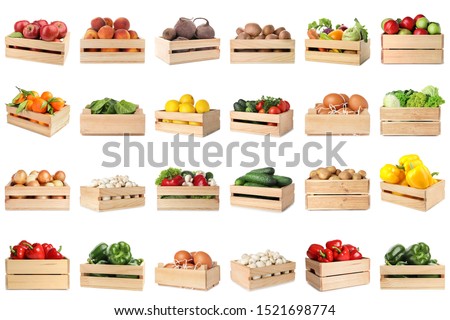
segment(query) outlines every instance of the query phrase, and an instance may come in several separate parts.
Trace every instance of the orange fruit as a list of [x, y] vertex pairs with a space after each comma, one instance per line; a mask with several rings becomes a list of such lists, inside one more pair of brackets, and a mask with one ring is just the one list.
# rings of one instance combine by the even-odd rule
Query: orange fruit
[[37, 97], [39, 97], [39, 94], [35, 91], [30, 91], [28, 95], [27, 96], [27, 100], [33, 100]]
[[329, 33], [328, 36], [329, 36], [334, 40], [342, 40], [343, 32], [342, 30], [338, 29], [336, 30], [335, 30]]
[[56, 97], [58, 98], [52, 98], [49, 103], [50, 103], [50, 105], [53, 109], [55, 111], [59, 111], [65, 106], [65, 102], [62, 98]]
[[39, 97], [38, 97], [33, 100], [33, 103], [31, 107], [32, 111], [38, 113], [45, 113], [47, 112], [47, 108], [48, 102], [43, 99]]
[[34, 97], [33, 100], [28, 100], [27, 98], [27, 101], [26, 110], [31, 111], [32, 111], [32, 108]]
[[16, 96], [12, 101], [13, 104], [19, 104], [23, 102], [24, 100], [25, 102], [25, 98], [23, 93], [20, 93], [16, 95]]
[[42, 93], [40, 97], [45, 100], [48, 101], [52, 99], [53, 98], [53, 94], [51, 92], [47, 91], [46, 91]]

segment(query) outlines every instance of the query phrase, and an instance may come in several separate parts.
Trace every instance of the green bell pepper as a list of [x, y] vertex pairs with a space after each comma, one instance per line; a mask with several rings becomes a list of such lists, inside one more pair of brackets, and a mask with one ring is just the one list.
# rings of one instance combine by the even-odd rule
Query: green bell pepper
[[89, 257], [87, 261], [91, 264], [96, 264], [100, 261], [104, 260], [108, 260], [107, 256], [107, 252], [108, 246], [107, 244], [102, 242], [103, 243], [100, 243], [90, 252]]
[[390, 248], [388, 252], [385, 255], [385, 261], [386, 265], [397, 265], [406, 264], [402, 261], [404, 261], [403, 257], [404, 257], [406, 250], [404, 246], [400, 244], [397, 244]]
[[406, 251], [404, 258], [408, 265], [426, 265], [430, 264], [431, 260], [431, 256], [430, 252], [429, 247], [428, 245], [422, 242], [418, 243], [410, 246]]
[[107, 253], [107, 257], [110, 264], [117, 265], [125, 265], [129, 263], [131, 261], [132, 257], [130, 246], [125, 242], [121, 241], [113, 244], [108, 248]]

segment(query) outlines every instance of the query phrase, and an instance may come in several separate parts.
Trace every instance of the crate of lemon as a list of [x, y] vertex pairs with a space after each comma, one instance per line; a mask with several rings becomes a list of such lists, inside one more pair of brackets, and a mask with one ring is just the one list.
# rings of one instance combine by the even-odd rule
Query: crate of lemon
[[164, 110], [155, 111], [155, 129], [159, 131], [182, 134], [193, 135], [200, 137], [204, 137], [220, 129], [220, 110], [210, 109], [209, 103], [205, 100], [202, 99], [195, 102], [193, 96], [185, 93], [179, 100], [170, 100], [166, 102]]
[[427, 211], [443, 200], [445, 197], [445, 181], [435, 178], [436, 173], [430, 173], [429, 169], [424, 164], [418, 155], [406, 155], [400, 158], [399, 165], [387, 164], [380, 169], [381, 187], [381, 199], [385, 201], [422, 211]]

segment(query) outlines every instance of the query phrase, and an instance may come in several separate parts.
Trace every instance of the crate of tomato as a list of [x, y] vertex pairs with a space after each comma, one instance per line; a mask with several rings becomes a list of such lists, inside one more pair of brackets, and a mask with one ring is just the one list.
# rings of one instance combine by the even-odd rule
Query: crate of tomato
[[54, 248], [52, 244], [46, 243], [41, 244], [37, 242], [33, 244], [23, 239], [21, 242], [14, 246], [10, 246], [10, 256], [6, 261], [6, 288], [10, 290], [24, 290], [45, 289], [50, 290], [69, 289], [69, 271], [70, 261], [61, 252], [62, 246], [58, 249]]
[[233, 104], [234, 111], [230, 111], [230, 130], [235, 131], [249, 133], [266, 135], [267, 134], [278, 137], [282, 136], [293, 129], [293, 111], [290, 106], [289, 102], [280, 98], [275, 98], [267, 96], [263, 96], [257, 100], [248, 100], [240, 99]]
[[155, 182], [157, 189], [157, 210], [219, 210], [219, 200], [220, 190], [212, 172], [194, 171], [184, 170], [177, 168], [169, 168], [162, 171]]
[[54, 97], [52, 93], [48, 91], [43, 92], [40, 96], [36, 91], [31, 91], [18, 88], [19, 92], [12, 100], [11, 103], [6, 104], [7, 118], [7, 122], [18, 127], [50, 137], [67, 125], [69, 121], [70, 112], [70, 108], [62, 98]]
[[341, 240], [332, 240], [327, 242], [325, 247], [318, 244], [311, 244], [307, 251], [307, 258], [305, 259], [306, 269], [306, 281], [312, 286], [320, 291], [325, 291], [350, 287], [369, 284], [370, 280], [370, 259], [365, 257], [359, 252], [359, 248], [349, 244], [343, 244]]

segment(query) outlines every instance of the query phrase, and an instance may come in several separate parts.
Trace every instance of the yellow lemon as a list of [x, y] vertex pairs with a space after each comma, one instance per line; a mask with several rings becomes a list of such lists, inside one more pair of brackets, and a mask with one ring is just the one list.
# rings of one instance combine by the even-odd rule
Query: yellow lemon
[[177, 124], [188, 124], [188, 121], [173, 120], [172, 123]]
[[193, 105], [194, 105], [194, 99], [192, 95], [188, 94], [184, 94], [180, 99], [179, 101], [182, 105], [182, 103], [187, 103]]
[[210, 110], [210, 108], [209, 103], [205, 100], [198, 100], [196, 104], [195, 105], [195, 109], [197, 113], [202, 113], [209, 112]]
[[184, 113], [195, 113], [195, 109], [193, 105], [188, 103], [181, 103], [179, 107], [179, 112]]
[[179, 111], [179, 107], [180, 103], [178, 101], [174, 100], [170, 100], [166, 102], [165, 107], [165, 111], [168, 112], [177, 112]]
[[202, 126], [202, 123], [200, 122], [195, 122], [191, 121], [190, 120], [189, 125], [196, 126]]
[[172, 120], [164, 119], [161, 121], [164, 123], [172, 123]]

